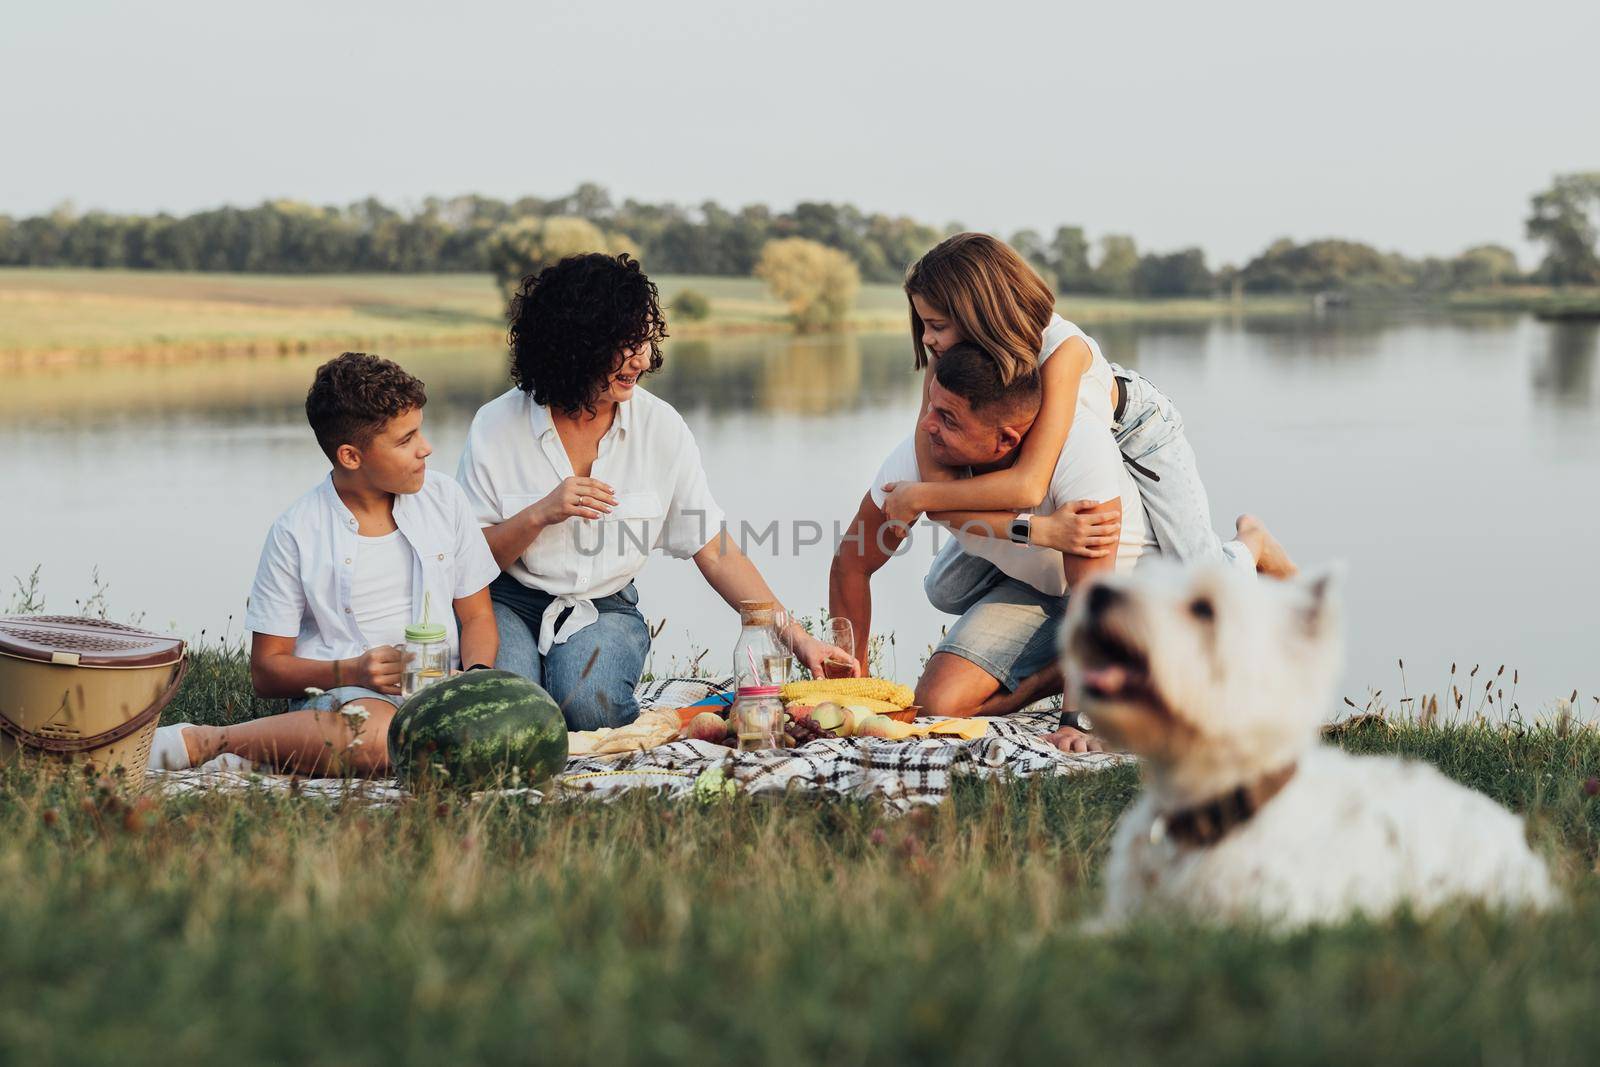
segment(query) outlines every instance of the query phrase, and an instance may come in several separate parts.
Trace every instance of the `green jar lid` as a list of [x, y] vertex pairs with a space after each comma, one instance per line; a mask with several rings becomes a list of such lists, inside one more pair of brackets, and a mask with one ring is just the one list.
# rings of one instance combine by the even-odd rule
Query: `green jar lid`
[[406, 641], [423, 642], [433, 642], [444, 641], [448, 635], [446, 629], [442, 624], [432, 623], [428, 624], [416, 623], [406, 627], [405, 632]]

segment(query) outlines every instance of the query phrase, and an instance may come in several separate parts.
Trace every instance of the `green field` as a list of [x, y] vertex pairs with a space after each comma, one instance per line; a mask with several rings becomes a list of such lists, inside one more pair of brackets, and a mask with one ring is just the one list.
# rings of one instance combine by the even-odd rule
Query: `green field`
[[1490, 290], [1453, 294], [1447, 305], [1454, 310], [1528, 312], [1545, 318], [1590, 321], [1600, 320], [1600, 288], [1590, 287], [1553, 288], [1541, 286], [1521, 286]]
[[[1087, 936], [1077, 924], [1095, 911], [1109, 828], [1138, 787], [1132, 769], [1072, 780], [965, 786], [943, 807], [894, 820], [861, 805], [812, 799], [674, 806], [636, 796], [610, 807], [578, 804], [541, 809], [427, 796], [395, 809], [270, 797], [143, 802], [92, 782], [45, 782], [13, 769], [0, 785], [0, 1057], [9, 1062], [434, 1064], [459, 1062], [1112, 1063], [1589, 1062], [1600, 1039], [1600, 895], [1595, 885], [1600, 805], [1583, 787], [1600, 769], [1600, 737], [1589, 731], [1418, 727], [1368, 721], [1342, 734], [1347, 748], [1416, 755], [1530, 816], [1536, 844], [1554, 858], [1574, 903], [1540, 919], [1508, 919], [1467, 908], [1426, 921], [1359, 922], [1278, 940], [1261, 933], [1149, 925], [1112, 937]], [[208, 650], [170, 718], [227, 718], [255, 713], [238, 657]]]
[[[0, 269], [0, 365], [30, 365], [86, 359], [171, 359], [213, 355], [286, 353], [338, 346], [373, 348], [422, 343], [498, 341], [505, 333], [491, 276], [474, 274], [289, 276], [101, 270]], [[687, 288], [709, 297], [712, 316], [703, 322], [671, 320], [672, 334], [682, 337], [721, 332], [788, 329], [786, 309], [754, 278], [667, 276], [656, 279], [666, 303]], [[1304, 311], [1302, 300], [1253, 301], [1241, 306], [1207, 300], [1144, 301], [1070, 297], [1062, 302], [1063, 312], [1086, 323], [1146, 318], [1194, 318], [1239, 313], [1280, 314]], [[851, 325], [858, 330], [896, 330], [906, 327], [905, 297], [897, 285], [864, 285]]]

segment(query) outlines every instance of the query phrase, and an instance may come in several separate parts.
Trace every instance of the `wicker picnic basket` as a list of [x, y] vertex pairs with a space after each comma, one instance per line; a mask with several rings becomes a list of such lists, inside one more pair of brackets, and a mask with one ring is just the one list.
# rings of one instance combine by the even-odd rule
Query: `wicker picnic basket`
[[0, 616], [0, 759], [7, 760], [21, 753], [68, 763], [83, 761], [104, 772], [121, 767], [129, 784], [142, 785], [160, 712], [171, 702], [189, 668], [184, 641], [111, 621], [67, 616]]

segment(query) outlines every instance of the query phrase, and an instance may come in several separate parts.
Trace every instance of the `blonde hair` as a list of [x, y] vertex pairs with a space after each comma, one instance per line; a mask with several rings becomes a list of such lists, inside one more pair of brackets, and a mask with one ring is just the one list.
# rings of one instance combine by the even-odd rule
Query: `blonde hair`
[[[1008, 385], [1018, 376], [1036, 370], [1043, 333], [1054, 311], [1055, 295], [1042, 278], [1012, 247], [987, 234], [966, 232], [945, 239], [910, 267], [903, 286], [908, 298], [916, 294], [949, 317], [965, 339], [984, 349], [997, 361], [1003, 383]], [[922, 341], [924, 323], [912, 303], [909, 313], [917, 370], [928, 366], [928, 355]]]

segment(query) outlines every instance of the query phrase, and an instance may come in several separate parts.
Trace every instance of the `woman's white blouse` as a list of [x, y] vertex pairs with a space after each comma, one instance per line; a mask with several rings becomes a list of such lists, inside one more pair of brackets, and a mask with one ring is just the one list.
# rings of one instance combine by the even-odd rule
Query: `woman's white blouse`
[[[619, 404], [613, 424], [601, 440], [590, 476], [613, 487], [618, 505], [599, 521], [573, 517], [542, 531], [506, 572], [524, 585], [555, 597], [543, 618], [538, 638], [541, 654], [599, 618], [591, 601], [620, 591], [633, 580], [653, 550], [660, 549], [677, 558], [689, 558], [710, 542], [720, 529], [725, 515], [712, 498], [695, 438], [678, 412], [669, 404], [638, 387], [630, 400]], [[549, 494], [575, 473], [548, 411], [515, 387], [481, 407], [474, 418], [457, 475], [481, 526], [498, 525]], [[554, 623], [568, 607], [573, 610], [558, 630]]]

